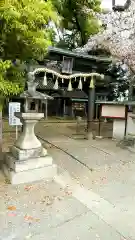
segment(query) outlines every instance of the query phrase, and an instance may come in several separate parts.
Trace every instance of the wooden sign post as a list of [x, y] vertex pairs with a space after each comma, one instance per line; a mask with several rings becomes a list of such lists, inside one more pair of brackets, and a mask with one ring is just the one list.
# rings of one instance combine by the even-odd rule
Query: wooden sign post
[[9, 105], [9, 125], [17, 127], [16, 128], [16, 140], [18, 137], [18, 126], [22, 125], [22, 122], [21, 124], [20, 119], [15, 116], [16, 111], [17, 112], [20, 112], [20, 103], [18, 102], [10, 102]]

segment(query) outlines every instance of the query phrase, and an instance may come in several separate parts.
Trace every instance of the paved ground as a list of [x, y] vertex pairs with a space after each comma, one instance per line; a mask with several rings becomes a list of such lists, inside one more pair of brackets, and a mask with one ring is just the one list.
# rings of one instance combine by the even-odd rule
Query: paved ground
[[[49, 151], [53, 156], [56, 162], [61, 168], [60, 174], [56, 180], [61, 185], [69, 184], [73, 193], [74, 198], [75, 197], [89, 208], [93, 212], [98, 215], [101, 219], [111, 226], [123, 236], [127, 239], [135, 239], [134, 221], [135, 217], [135, 209], [134, 205], [135, 193], [135, 174], [134, 176], [135, 168], [134, 159], [135, 155], [126, 150], [116, 147], [116, 142], [109, 140], [75, 140], [65, 136], [72, 136], [69, 132], [65, 133], [65, 128], [61, 129], [61, 135], [56, 134], [51, 135], [51, 132], [46, 130], [46, 139], [69, 154], [68, 155], [55, 147], [51, 147]], [[42, 129], [40, 136], [45, 136]], [[75, 159], [71, 158], [71, 155], [75, 157]], [[82, 164], [78, 163], [77, 160], [83, 163]]]
[[60, 186], [54, 182], [48, 184], [43, 182], [39, 184], [38, 183], [26, 186], [22, 185], [18, 187], [13, 187], [5, 185], [1, 186], [0, 191], [1, 198], [0, 203], [0, 239], [3, 240], [12, 240], [10, 239], [19, 240], [27, 239], [40, 240], [44, 239], [51, 240], [59, 240], [57, 239], [65, 240], [72, 239], [70, 240], [79, 239], [114, 239], [118, 240], [123, 239], [121, 234], [114, 228], [108, 224], [103, 221], [97, 214], [89, 209], [89, 207], [82, 203], [72, 196], [72, 193], [68, 187], [64, 188], [60, 188]]
[[134, 226], [135, 212], [134, 200], [135, 200], [135, 173], [134, 155], [125, 150], [116, 147], [116, 143], [110, 140], [76, 140], [66, 137], [71, 135], [70, 129], [63, 128], [58, 125], [53, 127], [41, 125], [37, 130], [38, 135], [51, 143], [47, 143], [42, 140], [43, 144], [48, 148], [48, 151], [53, 157], [58, 166], [58, 174], [52, 183], [41, 182], [30, 185], [22, 185], [14, 187], [5, 183], [1, 175], [0, 194], [0, 240], [21, 240], [25, 239], [42, 240], [72, 240], [79, 239], [106, 240], [110, 239], [115, 240], [131, 240], [135, 239], [135, 230]]

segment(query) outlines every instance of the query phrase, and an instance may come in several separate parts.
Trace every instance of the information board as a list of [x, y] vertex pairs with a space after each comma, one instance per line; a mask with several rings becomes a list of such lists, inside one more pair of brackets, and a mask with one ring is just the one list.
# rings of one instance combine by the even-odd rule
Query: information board
[[105, 118], [116, 118], [125, 119], [125, 106], [117, 105], [102, 105], [102, 109], [101, 116]]
[[9, 125], [14, 126], [18, 126], [23, 124], [19, 121], [21, 120], [15, 116], [16, 111], [17, 112], [20, 112], [21, 108], [20, 110], [21, 106], [19, 102], [10, 102], [9, 105]]

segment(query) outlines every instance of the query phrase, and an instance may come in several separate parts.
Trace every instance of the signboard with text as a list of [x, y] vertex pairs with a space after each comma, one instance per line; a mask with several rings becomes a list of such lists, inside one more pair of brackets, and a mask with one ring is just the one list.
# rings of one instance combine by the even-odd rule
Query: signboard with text
[[23, 124], [19, 121], [21, 120], [15, 116], [16, 111], [17, 112], [20, 112], [21, 108], [21, 106], [19, 102], [10, 102], [9, 105], [9, 125], [14, 126], [18, 126]]
[[120, 105], [110, 105], [104, 104], [106, 105], [102, 105], [102, 109], [101, 116], [105, 118], [114, 118], [118, 119], [116, 118], [120, 119], [118, 118], [122, 119], [125, 119], [125, 106], [123, 105], [124, 106]]

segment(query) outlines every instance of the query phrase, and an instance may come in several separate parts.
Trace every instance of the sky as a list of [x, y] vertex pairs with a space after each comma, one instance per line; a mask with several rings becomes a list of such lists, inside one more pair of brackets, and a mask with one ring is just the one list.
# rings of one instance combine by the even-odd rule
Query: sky
[[[112, 0], [102, 0], [102, 7], [104, 8], [111, 9], [112, 7]], [[127, 0], [115, 0], [116, 5], [123, 5], [123, 3], [127, 2], [125, 1]]]

